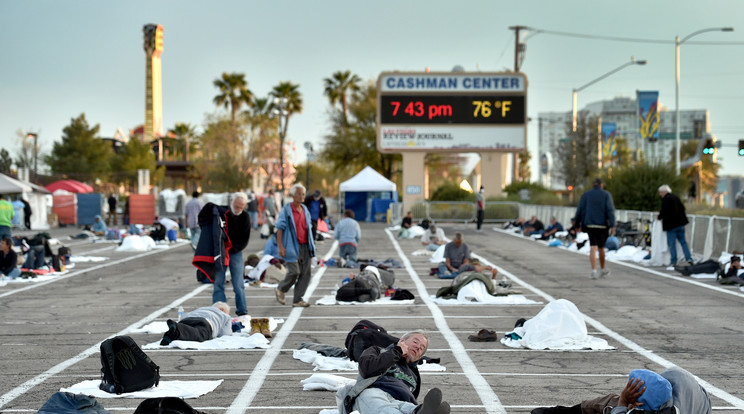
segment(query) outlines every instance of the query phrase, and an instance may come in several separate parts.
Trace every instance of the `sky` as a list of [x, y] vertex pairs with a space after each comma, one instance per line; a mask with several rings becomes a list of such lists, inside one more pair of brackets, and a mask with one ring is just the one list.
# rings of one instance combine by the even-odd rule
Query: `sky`
[[[510, 71], [514, 65], [514, 32], [508, 27], [518, 25], [532, 28], [523, 39], [527, 49], [521, 71], [527, 75], [528, 143], [532, 156], [532, 179], [537, 181], [537, 113], [571, 110], [571, 92], [628, 61], [631, 56], [650, 62], [645, 66], [631, 66], [580, 92], [578, 106], [619, 96], [634, 97], [636, 90], [659, 90], [661, 105], [674, 111], [674, 39], [706, 28], [732, 26], [734, 33], [714, 32], [700, 34], [681, 46], [680, 108], [709, 110], [713, 133], [724, 145], [719, 151], [720, 175], [744, 175], [744, 157], [737, 157], [737, 141], [744, 138], [744, 12], [742, 0], [718, 0], [711, 2], [684, 0], [639, 1], [545, 0], [535, 1], [453, 0], [349, 2], [332, 0], [238, 1], [186, 1], [0, 0], [0, 146], [15, 155], [19, 147], [17, 130], [38, 132], [42, 152], [48, 153], [72, 119], [84, 112], [90, 125], [99, 124], [101, 137], [112, 137], [119, 127], [125, 132], [144, 122], [145, 66], [142, 27], [150, 22], [164, 26], [164, 49], [162, 57], [163, 97], [163, 123], [166, 130], [183, 121], [201, 130], [207, 115], [224, 110], [212, 104], [217, 91], [212, 82], [224, 72], [243, 72], [255, 96], [267, 96], [272, 87], [285, 80], [300, 85], [305, 109], [290, 119], [287, 139], [296, 143], [295, 162], [305, 162], [304, 141], [320, 148], [329, 129], [329, 104], [322, 81], [338, 70], [350, 70], [365, 80], [376, 80], [382, 71], [449, 71], [459, 65], [467, 71]], [[635, 41], [620, 41], [596, 37], [639, 39]], [[560, 33], [587, 35], [583, 38]]]

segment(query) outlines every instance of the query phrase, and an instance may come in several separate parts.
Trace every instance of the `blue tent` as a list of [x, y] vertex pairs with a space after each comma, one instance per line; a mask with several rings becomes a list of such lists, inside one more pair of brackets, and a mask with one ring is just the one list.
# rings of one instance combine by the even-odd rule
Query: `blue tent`
[[367, 166], [352, 178], [340, 184], [340, 191], [343, 195], [344, 209], [349, 209], [355, 212], [355, 220], [362, 221], [375, 221], [375, 215], [378, 213], [385, 213], [391, 203], [396, 203], [398, 199], [397, 188], [395, 183], [387, 179], [369, 166]]

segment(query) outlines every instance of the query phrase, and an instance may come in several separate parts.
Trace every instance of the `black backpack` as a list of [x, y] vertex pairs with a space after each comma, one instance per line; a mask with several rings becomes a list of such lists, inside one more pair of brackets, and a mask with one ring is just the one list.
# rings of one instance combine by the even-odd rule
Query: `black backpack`
[[158, 385], [160, 377], [159, 368], [141, 349], [130, 336], [118, 336], [105, 340], [101, 345], [102, 381], [98, 388], [106, 392], [118, 394], [146, 389]]
[[399, 341], [399, 338], [389, 335], [385, 329], [378, 325], [368, 320], [360, 320], [347, 335], [345, 342], [348, 356], [350, 360], [357, 361], [364, 350], [371, 346], [375, 346], [386, 347]]
[[161, 397], [157, 398], [150, 398], [143, 401], [139, 405], [134, 413], [135, 414], [207, 414], [193, 408], [181, 398], [173, 397]]
[[430, 224], [430, 220], [426, 219], [423, 219], [419, 224], [419, 226], [426, 230], [428, 230], [431, 223]]

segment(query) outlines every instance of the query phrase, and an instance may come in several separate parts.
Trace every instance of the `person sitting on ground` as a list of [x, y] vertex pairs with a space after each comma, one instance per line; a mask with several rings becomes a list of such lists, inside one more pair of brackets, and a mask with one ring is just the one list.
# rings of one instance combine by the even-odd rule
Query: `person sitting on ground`
[[168, 330], [164, 335], [160, 343], [161, 346], [167, 346], [173, 341], [177, 340], [202, 342], [225, 335], [230, 335], [232, 332], [232, 320], [230, 316], [230, 308], [228, 304], [224, 302], [217, 302], [210, 306], [198, 308], [193, 311], [184, 314], [180, 321], [167, 320]]
[[435, 251], [441, 246], [446, 244], [445, 235], [443, 230], [432, 223], [429, 227], [428, 231], [424, 232], [421, 238], [422, 245], [426, 246], [426, 249], [430, 251]]
[[557, 219], [553, 216], [551, 216], [550, 221], [550, 225], [543, 231], [542, 235], [541, 240], [547, 240], [554, 237], [555, 233], [561, 231], [565, 231], [561, 223], [557, 221]]
[[39, 233], [27, 241], [28, 248], [23, 267], [30, 270], [39, 269], [50, 270], [47, 266], [46, 257], [54, 255], [49, 244], [49, 233]]
[[166, 236], [169, 242], [173, 242], [177, 241], [179, 228], [179, 224], [175, 221], [166, 217], [159, 218], [159, 223], [165, 228]]
[[105, 223], [100, 215], [96, 215], [94, 218], [94, 222], [92, 226], [92, 231], [95, 235], [100, 236], [101, 236], [105, 235], [107, 231], [107, 227]]
[[373, 378], [379, 376], [376, 381], [363, 390], [353, 402], [352, 408], [363, 414], [392, 413], [413, 414], [450, 414], [450, 407], [448, 403], [442, 401], [442, 393], [440, 389], [434, 387], [426, 394], [423, 404], [419, 405], [417, 400], [421, 387], [421, 377], [417, 368], [418, 361], [423, 357], [428, 347], [428, 336], [422, 331], [412, 331], [404, 334], [398, 342], [387, 347], [372, 346], [366, 349], [359, 358], [359, 374], [362, 379]]
[[18, 258], [17, 254], [13, 248], [13, 242], [11, 238], [4, 235], [0, 241], [0, 272], [4, 278], [16, 279], [21, 273], [20, 269], [17, 266]]
[[397, 236], [399, 238], [408, 238], [409, 234], [409, 230], [412, 226], [413, 225], [412, 218], [412, 212], [408, 210], [407, 214], [402, 220], [400, 227], [400, 229]]
[[530, 221], [526, 223], [522, 231], [525, 236], [530, 236], [536, 234], [542, 234], [545, 228], [544, 224], [533, 215], [530, 220]]
[[612, 394], [585, 401], [571, 407], [562, 406], [538, 408], [532, 410], [530, 414], [624, 414], [633, 411], [634, 408], [649, 413], [670, 414], [674, 413], [670, 407], [676, 407], [676, 413], [685, 414], [711, 414], [712, 406], [710, 398], [705, 389], [697, 383], [693, 375], [681, 368], [675, 366], [665, 370], [660, 374], [644, 369], [635, 370], [630, 373], [628, 382], [620, 394]]
[[505, 229], [513, 229], [515, 228], [520, 230], [521, 231], [524, 227], [526, 223], [526, 221], [524, 217], [519, 217], [515, 220], [510, 222], [505, 223], [504, 228]]
[[453, 240], [445, 245], [444, 256], [445, 261], [439, 264], [438, 269], [437, 276], [442, 279], [454, 279], [460, 272], [467, 271], [471, 271], [476, 270], [474, 266], [470, 264], [470, 250], [468, 245], [464, 243], [462, 233], [456, 232]]
[[729, 268], [725, 275], [725, 277], [729, 277], [738, 276], [739, 270], [741, 270], [742, 269], [741, 258], [735, 255], [731, 257]]
[[148, 233], [148, 234], [154, 241], [158, 241], [165, 240], [167, 231], [165, 226], [161, 223], [158, 217], [156, 217], [152, 228]]
[[344, 212], [344, 217], [336, 226], [334, 235], [339, 244], [339, 252], [340, 258], [344, 266], [345, 262], [350, 261], [357, 262], [357, 245], [361, 238], [361, 230], [359, 225], [354, 218], [355, 216], [354, 211], [347, 209]]

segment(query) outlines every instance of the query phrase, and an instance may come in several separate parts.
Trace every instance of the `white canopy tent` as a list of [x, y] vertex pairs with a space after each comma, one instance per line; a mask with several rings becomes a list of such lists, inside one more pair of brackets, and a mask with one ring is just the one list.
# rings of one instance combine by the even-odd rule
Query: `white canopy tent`
[[47, 213], [49, 202], [47, 200], [49, 193], [45, 188], [31, 183], [13, 178], [0, 173], [0, 194], [13, 195], [19, 195], [24, 199], [29, 202], [32, 211], [31, 220], [31, 229], [36, 230], [49, 229]]
[[354, 211], [357, 220], [374, 221], [374, 214], [385, 211], [390, 202], [397, 203], [397, 187], [395, 183], [389, 180], [379, 173], [367, 165], [363, 170], [350, 179], [340, 184], [340, 192], [342, 195], [340, 198], [344, 204], [343, 209], [349, 209]]

